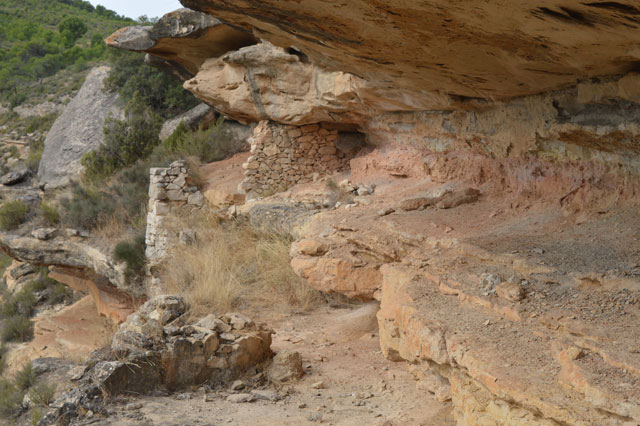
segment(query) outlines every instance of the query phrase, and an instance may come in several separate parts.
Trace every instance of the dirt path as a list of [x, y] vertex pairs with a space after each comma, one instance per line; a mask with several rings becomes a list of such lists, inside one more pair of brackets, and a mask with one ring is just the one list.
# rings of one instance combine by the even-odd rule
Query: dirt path
[[131, 398], [114, 401], [109, 418], [97, 424], [124, 425], [294, 425], [317, 423], [333, 425], [419, 425], [442, 426], [455, 424], [451, 415], [450, 405], [436, 401], [427, 391], [416, 389], [416, 384], [404, 363], [394, 363], [385, 359], [380, 352], [375, 315], [377, 307], [374, 303], [352, 308], [338, 308], [322, 307], [307, 315], [297, 314], [288, 316], [271, 325], [276, 331], [273, 344], [274, 352], [286, 349], [298, 351], [302, 356], [307, 375], [295, 384], [278, 389], [266, 388], [277, 393], [279, 401], [260, 400], [248, 403], [232, 403], [225, 400], [232, 391], [212, 391], [206, 394], [202, 387], [191, 392], [167, 396]]

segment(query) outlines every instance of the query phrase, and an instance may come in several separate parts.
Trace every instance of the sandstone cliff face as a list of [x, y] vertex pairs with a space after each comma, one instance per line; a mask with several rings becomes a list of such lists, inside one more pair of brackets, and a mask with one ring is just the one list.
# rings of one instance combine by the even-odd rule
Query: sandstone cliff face
[[[491, 99], [515, 97], [549, 91], [576, 83], [578, 79], [626, 73], [633, 68], [640, 54], [636, 46], [640, 38], [637, 30], [639, 9], [637, 3], [629, 0], [614, 2], [550, 1], [523, 0], [508, 2], [494, 0], [461, 3], [453, 0], [434, 2], [390, 2], [311, 0], [301, 2], [269, 1], [182, 0], [186, 7], [207, 13], [229, 23], [253, 30], [256, 36], [285, 48], [293, 46], [306, 54], [314, 64], [326, 69], [353, 73], [371, 82], [378, 87], [399, 90], [420, 99], [424, 93], [441, 93], [451, 98], [466, 97]], [[438, 109], [446, 105], [433, 103], [429, 109]]]
[[82, 172], [81, 158], [84, 154], [97, 148], [104, 140], [102, 128], [104, 121], [109, 115], [119, 116], [121, 112], [117, 95], [103, 92], [104, 80], [108, 75], [109, 67], [97, 67], [90, 72], [77, 95], [68, 105], [49, 131], [44, 143], [44, 149], [38, 170], [39, 181], [51, 188], [67, 185], [72, 179]]
[[[273, 183], [294, 182], [300, 172], [326, 172], [330, 159], [301, 154], [305, 128], [326, 129], [339, 141], [341, 133], [359, 132], [368, 145], [349, 161], [350, 169], [333, 178], [346, 179], [343, 185], [316, 183], [290, 188], [281, 195], [233, 209], [229, 213], [247, 216], [251, 224], [289, 233], [297, 239], [291, 250], [293, 270], [317, 290], [381, 302], [379, 319], [381, 347], [389, 359], [408, 362], [421, 388], [442, 401], [451, 399], [459, 425], [621, 424], [640, 421], [639, 367], [634, 344], [639, 336], [627, 326], [638, 319], [638, 268], [630, 253], [637, 252], [637, 196], [640, 192], [640, 78], [636, 72], [639, 8], [632, 2], [525, 1], [445, 2], [381, 2], [183, 0], [183, 4], [253, 33], [258, 41], [213, 56], [200, 48], [198, 61], [175, 60], [183, 67], [197, 63], [185, 87], [227, 116], [257, 125], [241, 189], [267, 195]], [[273, 129], [285, 129], [288, 137], [279, 139]], [[611, 377], [625, 384], [621, 389]]]

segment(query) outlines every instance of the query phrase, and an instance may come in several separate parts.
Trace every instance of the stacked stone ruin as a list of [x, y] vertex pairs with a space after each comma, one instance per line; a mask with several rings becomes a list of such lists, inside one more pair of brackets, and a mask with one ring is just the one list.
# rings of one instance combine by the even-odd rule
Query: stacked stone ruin
[[184, 161], [175, 161], [167, 168], [150, 168], [149, 209], [147, 217], [146, 240], [146, 256], [151, 266], [159, 264], [167, 254], [168, 249], [178, 241], [178, 236], [169, 231], [165, 225], [167, 219], [170, 214], [176, 215], [185, 209], [199, 209], [205, 207], [205, 200], [201, 192], [194, 186], [190, 185], [188, 170]]
[[298, 183], [308, 182], [319, 176], [344, 169], [348, 166], [349, 160], [348, 156], [337, 148], [338, 138], [338, 131], [327, 124], [313, 124], [302, 126], [289, 126], [266, 121], [262, 121], [255, 129], [253, 136], [250, 140], [252, 154], [243, 166], [246, 177], [240, 185], [239, 190], [249, 195], [264, 196], [285, 190]]

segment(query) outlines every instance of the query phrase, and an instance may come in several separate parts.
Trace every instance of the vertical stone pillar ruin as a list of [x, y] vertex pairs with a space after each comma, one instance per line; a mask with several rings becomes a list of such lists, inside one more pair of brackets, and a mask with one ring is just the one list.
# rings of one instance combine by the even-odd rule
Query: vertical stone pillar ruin
[[188, 174], [188, 170], [184, 161], [175, 161], [167, 168], [150, 168], [149, 209], [147, 216], [147, 224], [145, 240], [146, 248], [146, 254], [153, 286], [156, 268], [168, 254], [169, 250], [179, 241], [179, 234], [188, 231], [184, 230], [177, 232], [168, 228], [168, 221], [170, 217], [174, 217], [194, 209], [200, 209], [206, 206], [204, 197], [197, 187], [190, 185]]

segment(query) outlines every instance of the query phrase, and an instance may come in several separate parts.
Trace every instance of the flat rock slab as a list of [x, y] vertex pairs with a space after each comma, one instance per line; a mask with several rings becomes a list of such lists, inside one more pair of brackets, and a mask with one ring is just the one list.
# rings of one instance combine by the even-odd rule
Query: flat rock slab
[[23, 169], [16, 171], [10, 172], [6, 174], [0, 178], [0, 183], [6, 186], [14, 185], [21, 182], [28, 176], [29, 172], [27, 169]]
[[34, 238], [36, 238], [40, 240], [48, 240], [56, 236], [57, 232], [57, 228], [41, 228], [32, 231], [31, 234]]

